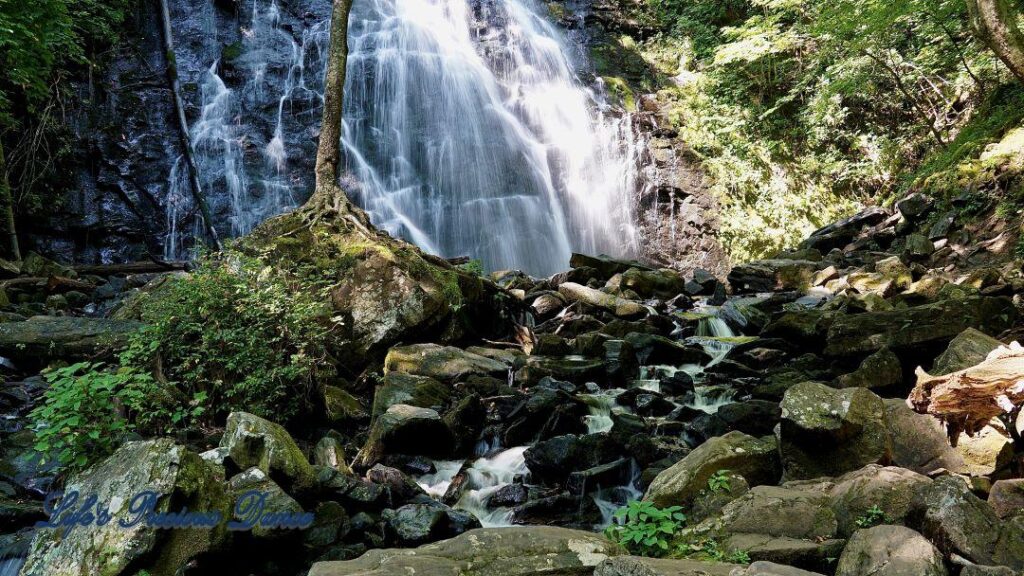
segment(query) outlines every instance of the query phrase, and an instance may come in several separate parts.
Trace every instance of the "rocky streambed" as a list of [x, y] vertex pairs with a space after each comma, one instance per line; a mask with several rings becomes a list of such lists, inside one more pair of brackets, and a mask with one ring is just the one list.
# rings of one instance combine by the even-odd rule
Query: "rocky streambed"
[[[229, 517], [238, 498], [256, 489], [274, 514], [313, 515], [303, 531], [269, 527], [230, 531], [221, 525], [183, 530], [80, 526], [64, 535], [31, 525], [44, 516], [41, 499], [52, 487], [33, 452], [23, 416], [46, 385], [34, 372], [48, 362], [95, 356], [137, 325], [108, 317], [124, 297], [159, 278], [116, 272], [100, 278], [38, 258], [43, 269], [8, 275], [6, 322], [0, 325], [0, 354], [9, 359], [2, 398], [6, 417], [2, 440], [2, 574], [273, 574], [362, 575], [436, 574], [755, 575], [1004, 575], [1024, 571], [1024, 481], [1020, 476], [1020, 453], [993, 428], [952, 448], [938, 420], [912, 411], [905, 402], [918, 366], [939, 375], [977, 364], [993, 349], [1020, 338], [1021, 264], [1007, 254], [1014, 230], [974, 229], [924, 196], [911, 196], [889, 211], [875, 207], [818, 231], [792, 252], [734, 267], [726, 279], [698, 270], [688, 276], [640, 263], [576, 254], [569, 270], [541, 280], [519, 272], [495, 273], [490, 280], [519, 313], [518, 339], [431, 338], [409, 329], [387, 344], [353, 384], [322, 387], [324, 413], [291, 430], [243, 411], [230, 414], [224, 429], [206, 438], [138, 439], [124, 444], [112, 457], [64, 481], [64, 490], [98, 495], [116, 517], [130, 513], [131, 495], [149, 489], [159, 494], [158, 510], [219, 511]], [[642, 558], [600, 535], [618, 508], [641, 498], [659, 507], [680, 506], [688, 520], [674, 531], [665, 558]], [[75, 278], [79, 290], [66, 290], [49, 278]], [[14, 281], [26, 277], [48, 278], [43, 284]]]

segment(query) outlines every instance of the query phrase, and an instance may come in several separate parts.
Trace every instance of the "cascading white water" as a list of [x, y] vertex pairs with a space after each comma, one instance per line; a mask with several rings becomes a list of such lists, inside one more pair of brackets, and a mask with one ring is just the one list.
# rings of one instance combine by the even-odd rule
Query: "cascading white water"
[[[495, 492], [519, 479], [527, 478], [530, 472], [526, 464], [524, 454], [528, 447], [523, 446], [502, 450], [488, 457], [480, 457], [465, 469], [466, 479], [466, 488], [461, 497], [454, 507], [469, 512], [479, 519], [484, 527], [495, 527], [510, 526], [513, 512], [511, 508], [490, 506], [488, 501]], [[462, 461], [438, 461], [434, 464], [436, 472], [418, 477], [416, 482], [430, 495], [436, 498], [444, 496], [455, 477], [462, 469]]]
[[349, 168], [361, 185], [355, 196], [377, 225], [440, 255], [479, 257], [489, 269], [520, 268], [535, 274], [548, 274], [565, 267], [571, 250], [629, 255], [635, 247], [631, 200], [635, 162], [631, 156], [629, 123], [605, 117], [599, 97], [584, 87], [577, 77], [560, 33], [530, 0], [504, 0], [470, 5], [469, 0], [369, 0], [354, 5], [350, 26], [344, 138]]
[[[230, 89], [222, 77], [220, 56], [213, 60], [200, 76], [200, 115], [189, 128], [202, 192], [215, 211], [227, 213], [227, 230], [232, 237], [245, 234], [265, 219], [294, 207], [301, 201], [303, 192], [285, 171], [288, 161], [284, 124], [289, 105], [296, 101], [321, 100], [323, 70], [329, 29], [326, 20], [303, 30], [298, 40], [281, 26], [279, 9], [276, 0], [252, 0], [250, 22], [243, 29], [236, 64], [247, 73], [245, 85], [239, 90]], [[165, 211], [167, 233], [164, 239], [164, 257], [169, 258], [187, 257], [191, 243], [187, 240], [202, 235], [202, 226], [194, 204], [187, 165], [179, 156], [170, 173]], [[243, 102], [247, 111], [276, 106], [276, 122], [271, 133], [260, 133], [254, 118], [243, 118]], [[267, 69], [277, 65], [287, 70], [284, 85], [276, 85], [268, 79]], [[267, 142], [257, 150], [264, 160], [262, 168], [251, 160], [256, 153], [252, 145]], [[304, 120], [310, 123], [319, 122], [319, 114], [309, 114]], [[181, 222], [192, 222], [193, 226], [181, 229]], [[226, 228], [218, 221], [218, 229]]]

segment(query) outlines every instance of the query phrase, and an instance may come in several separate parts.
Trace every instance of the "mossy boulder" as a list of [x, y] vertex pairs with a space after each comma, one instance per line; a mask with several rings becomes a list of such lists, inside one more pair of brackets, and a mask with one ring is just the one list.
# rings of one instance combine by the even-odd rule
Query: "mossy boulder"
[[368, 415], [360, 400], [339, 386], [328, 385], [324, 387], [324, 406], [329, 425], [341, 427], [358, 423], [368, 419]]
[[902, 349], [928, 347], [943, 345], [968, 328], [975, 328], [986, 333], [999, 333], [1013, 325], [1018, 314], [1011, 300], [1004, 297], [983, 297], [971, 296], [960, 299], [948, 299], [915, 307], [837, 316], [828, 328], [826, 354], [832, 356], [853, 356], [873, 352], [887, 347], [895, 351]]
[[938, 375], [948, 374], [971, 367], [984, 361], [988, 354], [1003, 345], [1002, 342], [974, 328], [968, 328], [953, 338], [947, 348], [935, 361], [930, 373]]
[[[250, 503], [246, 498], [251, 498], [247, 493], [254, 492], [259, 493], [263, 512], [267, 514], [279, 514], [298, 515], [305, 514], [302, 506], [273, 481], [259, 468], [253, 467], [232, 477], [228, 483], [229, 490], [233, 501], [242, 507]], [[261, 540], [270, 540], [286, 537], [294, 531], [271, 528], [258, 523], [252, 527], [251, 533], [254, 537]], [[246, 518], [238, 518], [244, 522]]]
[[431, 334], [442, 340], [454, 340], [469, 334], [495, 336], [508, 330], [513, 303], [500, 288], [488, 280], [460, 269], [444, 260], [424, 253], [414, 246], [374, 229], [360, 212], [343, 213], [319, 212], [303, 209], [266, 220], [239, 243], [238, 249], [278, 271], [295, 276], [297, 289], [324, 288], [328, 294], [339, 328], [334, 341], [335, 354], [341, 359], [363, 362], [368, 354], [377, 353], [398, 342], [421, 340]]
[[898, 356], [887, 348], [883, 348], [864, 359], [855, 371], [841, 376], [836, 381], [836, 386], [840, 388], [851, 388], [855, 387], [873, 389], [897, 388], [903, 384], [903, 370], [901, 362]]
[[43, 363], [51, 359], [75, 359], [96, 357], [105, 351], [118, 349], [126, 345], [129, 337], [140, 330], [143, 325], [135, 321], [63, 316], [34, 316], [25, 321], [0, 323], [0, 354], [17, 362]]
[[775, 483], [779, 479], [780, 471], [776, 440], [771, 437], [758, 438], [738, 432], [730, 432], [722, 436], [712, 438], [700, 445], [678, 462], [656, 476], [647, 490], [644, 499], [649, 500], [659, 507], [679, 505], [688, 506], [699, 493], [707, 487], [707, 483], [711, 476], [720, 470], [728, 470], [743, 477], [750, 486]]
[[728, 281], [734, 291], [739, 293], [764, 292], [787, 290], [802, 290], [810, 287], [814, 276], [818, 269], [823, 267], [820, 263], [806, 260], [778, 259], [770, 259], [749, 262], [735, 266], [729, 273]]
[[720, 517], [711, 521], [722, 533], [752, 533], [811, 540], [833, 538], [837, 533], [838, 523], [826, 494], [778, 486], [757, 486], [725, 506]]
[[418, 407], [440, 410], [449, 403], [453, 388], [431, 377], [397, 372], [391, 372], [384, 375], [383, 381], [375, 390], [371, 416], [375, 418], [386, 412], [391, 406], [398, 404], [405, 404]]
[[527, 527], [475, 529], [451, 539], [425, 545], [415, 549], [373, 549], [357, 559], [343, 562], [322, 562], [314, 564], [308, 576], [356, 576], [370, 574], [377, 576], [406, 576], [410, 574], [436, 575], [449, 574], [464, 576], [529, 576], [542, 573], [590, 575], [596, 565], [608, 558], [624, 554], [624, 549], [594, 533], [555, 527]]
[[686, 284], [685, 279], [676, 272], [669, 270], [655, 270], [651, 271], [632, 268], [619, 275], [618, 290], [630, 290], [644, 298], [671, 298], [683, 292]]
[[245, 412], [234, 412], [229, 415], [220, 446], [228, 451], [226, 460], [240, 470], [246, 470], [253, 467], [258, 468], [288, 491], [309, 489], [315, 480], [315, 472], [305, 455], [285, 429], [280, 425]]
[[446, 383], [454, 383], [473, 375], [504, 377], [508, 374], [509, 366], [502, 362], [454, 347], [434, 344], [414, 344], [416, 345], [394, 347], [390, 350], [385, 358], [384, 367], [385, 374], [396, 372], [427, 377]]
[[948, 573], [943, 562], [943, 555], [939, 550], [920, 534], [904, 526], [882, 525], [858, 531], [851, 537], [838, 561], [836, 576], [902, 576], [906, 575], [925, 576], [946, 576]]
[[782, 416], [778, 430], [779, 448], [786, 479], [804, 479], [825, 476], [833, 476], [857, 469], [872, 463], [887, 463], [891, 458], [892, 448], [884, 417], [884, 404], [881, 398], [866, 389], [856, 388], [838, 390], [816, 382], [804, 382], [791, 387], [786, 392], [781, 404]]
[[828, 491], [830, 504], [838, 523], [838, 534], [843, 537], [848, 537], [859, 529], [857, 520], [874, 506], [882, 509], [888, 523], [903, 523], [916, 494], [933, 482], [928, 477], [902, 468], [872, 464], [834, 479], [834, 484]]
[[126, 443], [108, 458], [70, 479], [65, 490], [66, 496], [77, 492], [82, 499], [95, 495], [101, 504], [108, 507], [113, 519], [106, 525], [81, 527], [65, 532], [43, 527], [36, 531], [29, 555], [21, 571], [22, 576], [80, 576], [86, 573], [104, 576], [133, 575], [142, 570], [154, 576], [173, 576], [192, 559], [218, 549], [226, 539], [226, 523], [213, 528], [194, 528], [186, 530], [159, 530], [142, 521], [128, 528], [118, 525], [120, 521], [129, 522], [138, 515], [130, 509], [137, 494], [147, 491], [155, 493], [155, 512], [174, 512], [186, 507], [189, 511], [220, 512], [224, 520], [230, 517], [232, 505], [224, 488], [208, 465], [197, 455], [167, 439]]

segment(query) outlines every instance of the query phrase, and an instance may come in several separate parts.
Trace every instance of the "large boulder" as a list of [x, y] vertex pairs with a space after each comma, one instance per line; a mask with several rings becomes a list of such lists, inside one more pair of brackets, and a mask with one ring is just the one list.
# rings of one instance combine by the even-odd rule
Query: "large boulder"
[[629, 290], [644, 298], [671, 298], [683, 292], [686, 282], [678, 273], [670, 270], [663, 270], [647, 271], [633, 268], [621, 274], [618, 284], [620, 290]]
[[834, 538], [838, 527], [836, 516], [829, 504], [829, 497], [823, 493], [776, 486], [757, 486], [726, 505], [722, 510], [721, 517], [716, 520], [721, 531], [728, 534], [749, 533], [809, 540]]
[[816, 271], [823, 266], [818, 262], [803, 260], [781, 259], [770, 259], [748, 262], [736, 266], [729, 272], [728, 280], [733, 290], [740, 293], [781, 291], [786, 290], [802, 290], [811, 287], [813, 277]]
[[226, 524], [222, 522], [215, 527], [192, 528], [187, 530], [162, 530], [142, 521], [125, 528], [120, 522], [130, 523], [137, 518], [145, 500], [136, 495], [146, 492], [152, 493], [153, 512], [177, 512], [183, 509], [221, 514], [222, 520], [230, 517], [232, 506], [223, 485], [219, 482], [212, 468], [197, 455], [167, 439], [126, 443], [107, 459], [72, 478], [65, 488], [65, 498], [78, 493], [80, 505], [91, 496], [108, 509], [112, 519], [105, 525], [80, 526], [65, 531], [52, 528], [40, 528], [36, 530], [29, 555], [20, 573], [24, 576], [81, 576], [85, 574], [102, 574], [106, 576], [133, 575], [143, 571], [154, 576], [174, 576], [180, 568], [199, 556], [218, 549], [226, 539]]
[[892, 449], [884, 418], [884, 405], [883, 400], [865, 388], [854, 388], [838, 390], [816, 382], [805, 382], [793, 386], [787, 390], [781, 404], [782, 416], [778, 430], [779, 448], [784, 474], [787, 479], [805, 479], [823, 476], [833, 476], [857, 469], [872, 463], [886, 463], [891, 459]]
[[604, 254], [594, 256], [578, 253], [573, 253], [570, 258], [570, 267], [574, 269], [581, 268], [590, 268], [595, 270], [600, 277], [606, 280], [617, 274], [626, 272], [630, 269], [635, 269], [645, 271], [653, 271], [654, 269], [642, 263], [632, 260], [617, 259]]
[[[237, 507], [244, 508], [251, 505], [252, 492], [259, 493], [259, 505], [261, 514], [305, 515], [301, 505], [274, 482], [259, 468], [253, 467], [231, 478], [228, 483], [231, 496]], [[292, 534], [295, 531], [268, 527], [256, 522], [250, 531], [256, 539], [270, 540]]]
[[142, 324], [134, 321], [79, 317], [34, 316], [25, 321], [0, 323], [0, 355], [18, 362], [42, 363], [55, 358], [68, 359], [93, 358], [105, 350], [115, 350], [125, 346], [130, 336], [141, 329]]
[[821, 576], [819, 573], [811, 572], [790, 566], [783, 565], [765, 561], [757, 561], [744, 568], [737, 568], [732, 571], [729, 576]]
[[373, 424], [366, 443], [356, 456], [354, 467], [361, 469], [368, 468], [379, 462], [384, 455], [389, 454], [419, 455], [437, 457], [449, 455], [454, 450], [454, 440], [449, 429], [440, 416], [435, 410], [402, 404], [391, 405]]
[[453, 341], [472, 333], [496, 338], [510, 328], [511, 309], [515, 306], [496, 285], [374, 228], [365, 213], [351, 205], [339, 210], [320, 210], [317, 205], [265, 220], [237, 244], [240, 251], [268, 266], [304, 278], [314, 276], [328, 280], [327, 292], [334, 317], [339, 319], [332, 334], [333, 353], [341, 361], [364, 364], [368, 356], [380, 353], [398, 342], [420, 340], [426, 334], [436, 334], [446, 341]]
[[258, 468], [286, 490], [302, 490], [310, 488], [314, 484], [315, 472], [305, 455], [285, 429], [278, 424], [245, 412], [232, 412], [228, 417], [226, 427], [219, 446], [226, 451], [225, 463], [231, 464], [238, 470], [246, 470], [253, 467]]
[[683, 559], [664, 559], [629, 556], [618, 556], [602, 561], [593, 572], [593, 576], [729, 576], [738, 565], [721, 562], [705, 562]]
[[451, 387], [429, 377], [397, 372], [391, 372], [384, 375], [383, 381], [375, 390], [372, 408], [372, 416], [376, 418], [385, 412], [392, 406], [398, 404], [405, 404], [423, 408], [442, 409], [450, 399], [452, 391]]
[[758, 438], [738, 432], [729, 432], [723, 436], [712, 438], [696, 448], [681, 460], [656, 476], [643, 497], [660, 507], [679, 505], [686, 506], [705, 488], [711, 476], [721, 470], [728, 470], [743, 477], [750, 486], [777, 483], [780, 473], [776, 440], [770, 436]]
[[561, 528], [536, 526], [495, 529], [491, 528], [471, 530], [454, 538], [422, 546], [415, 549], [385, 549], [371, 550], [355, 560], [339, 562], [319, 562], [312, 566], [308, 576], [407, 576], [411, 574], [424, 575], [493, 576], [531, 576], [544, 573], [582, 576], [592, 574], [595, 566], [610, 557], [622, 555], [625, 551], [621, 547], [593, 533]]
[[958, 299], [948, 299], [911, 308], [866, 312], [859, 314], [840, 315], [832, 322], [828, 330], [825, 354], [832, 356], [854, 356], [874, 352], [886, 347], [894, 350], [941, 345], [965, 330], [972, 327], [987, 333], [999, 333], [1013, 325], [1017, 312], [1011, 300], [1004, 297], [983, 297], [974, 296]]
[[838, 534], [843, 537], [848, 537], [859, 528], [857, 520], [862, 517], [873, 507], [877, 506], [891, 523], [903, 523], [916, 494], [932, 482], [929, 478], [906, 469], [894, 467], [887, 467], [871, 464], [861, 469], [844, 475], [834, 480], [834, 484], [828, 491], [831, 506], [838, 523]]
[[1017, 515], [1024, 514], [1024, 478], [998, 480], [994, 483], [989, 493], [988, 500], [993, 509], [1000, 518], [1005, 519]]
[[946, 576], [948, 573], [943, 563], [942, 553], [919, 533], [903, 526], [883, 525], [856, 532], [851, 538], [839, 559], [835, 576]]
[[904, 400], [896, 399], [885, 399], [885, 419], [891, 440], [892, 448], [891, 464], [923, 474], [927, 474], [942, 469], [954, 472], [961, 472], [966, 470], [964, 459], [948, 442], [946, 433], [941, 423], [932, 416], [918, 413], [909, 408]]
[[824, 252], [837, 248], [842, 248], [856, 238], [865, 227], [874, 226], [883, 222], [889, 217], [889, 213], [879, 207], [870, 207], [845, 219], [835, 222], [815, 231], [801, 243], [800, 247], [804, 249], [814, 248]]
[[930, 373], [936, 375], [944, 375], [971, 367], [984, 361], [989, 353], [1003, 345], [1000, 341], [974, 328], [968, 328], [959, 334], [952, 340], [947, 348], [935, 361]]
[[947, 555], [957, 554], [975, 563], [985, 565], [1003, 565], [1019, 570], [1024, 568], [1024, 533], [1021, 526], [1012, 522], [1002, 523], [991, 506], [973, 494], [963, 480], [957, 477], [948, 476], [937, 479], [918, 493], [912, 502], [907, 518], [907, 525], [916, 529], [934, 543]]
[[428, 377], [443, 382], [450, 383], [460, 381], [472, 375], [506, 377], [510, 366], [496, 360], [453, 347], [434, 344], [416, 344], [414, 345], [394, 347], [387, 354], [384, 364], [384, 373], [397, 372]]

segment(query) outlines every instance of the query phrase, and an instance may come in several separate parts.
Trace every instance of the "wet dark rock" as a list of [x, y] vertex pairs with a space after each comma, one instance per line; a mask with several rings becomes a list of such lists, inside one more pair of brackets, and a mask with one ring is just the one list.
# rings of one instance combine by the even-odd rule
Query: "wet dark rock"
[[754, 399], [726, 404], [718, 408], [715, 413], [699, 415], [689, 423], [688, 429], [701, 442], [716, 436], [721, 436], [731, 431], [737, 431], [754, 436], [763, 436], [772, 434], [774, 429], [780, 418], [781, 410], [777, 402]]
[[630, 459], [625, 458], [620, 459], [584, 470], [575, 471], [570, 474], [566, 482], [566, 488], [571, 494], [581, 495], [590, 493], [602, 489], [626, 484], [630, 481], [631, 466]]
[[603, 381], [607, 371], [607, 362], [602, 359], [577, 357], [572, 356], [558, 357], [531, 356], [524, 367], [516, 372], [515, 379], [520, 385], [528, 387], [535, 385], [546, 377], [582, 384], [589, 381]]
[[583, 417], [589, 412], [586, 405], [567, 393], [543, 388], [531, 390], [527, 398], [521, 400], [511, 412], [503, 419], [507, 422], [502, 438], [504, 446], [516, 446], [529, 444], [542, 439], [565, 434], [584, 433], [586, 429], [583, 423]]
[[863, 228], [881, 223], [889, 216], [888, 212], [878, 207], [870, 207], [850, 217], [828, 225], [812, 233], [810, 237], [801, 243], [801, 248], [815, 248], [822, 252], [827, 252], [834, 248], [840, 248], [852, 241]]
[[553, 525], [583, 529], [591, 529], [602, 521], [601, 512], [590, 496], [575, 496], [565, 491], [551, 496], [531, 500], [513, 509], [512, 521], [516, 524], [528, 524]]
[[452, 509], [438, 502], [409, 504], [396, 509], [385, 510], [380, 516], [389, 533], [399, 546], [413, 546], [456, 536], [474, 528], [480, 528], [479, 521], [469, 514]]
[[453, 454], [467, 456], [472, 453], [479, 437], [486, 424], [487, 411], [479, 395], [471, 394], [458, 402], [451, 410], [444, 414], [442, 418], [454, 439]]
[[562, 356], [567, 355], [571, 352], [571, 348], [567, 340], [555, 334], [537, 334], [532, 354], [543, 356]]
[[412, 501], [420, 497], [425, 497], [426, 493], [409, 475], [399, 469], [377, 464], [366, 471], [366, 479], [370, 482], [386, 489], [389, 494], [389, 500], [392, 504]]
[[318, 504], [314, 512], [314, 523], [308, 529], [303, 532], [303, 546], [314, 549], [322, 549], [340, 541], [351, 531], [351, 524], [346, 510], [339, 503], [332, 501], [325, 501]]
[[641, 365], [671, 365], [675, 366], [686, 364], [707, 362], [708, 356], [700, 347], [690, 347], [660, 335], [652, 334], [630, 333], [623, 338], [631, 344]]
[[728, 280], [734, 292], [738, 293], [763, 292], [790, 290], [802, 290], [810, 287], [813, 276], [819, 267], [818, 263], [810, 261], [777, 259], [754, 261], [735, 266], [729, 273]]
[[551, 485], [558, 485], [564, 482], [572, 472], [586, 470], [618, 459], [621, 453], [621, 447], [609, 434], [585, 434], [581, 435], [569, 434], [544, 440], [527, 449], [524, 455], [527, 466], [531, 472], [531, 478], [535, 481]]
[[909, 221], [913, 221], [917, 220], [931, 210], [934, 204], [934, 200], [930, 197], [921, 193], [913, 193], [896, 202], [896, 208], [903, 218]]
[[495, 508], [498, 507], [512, 507], [517, 506], [526, 502], [528, 497], [528, 489], [522, 484], [508, 484], [500, 488], [492, 494], [487, 503], [489, 507]]
[[644, 298], [657, 298], [666, 299], [674, 297], [684, 291], [685, 281], [678, 273], [668, 270], [644, 270], [632, 268], [620, 274], [619, 283], [620, 290], [630, 290]]
[[403, 404], [395, 404], [373, 422], [367, 442], [356, 457], [354, 468], [363, 469], [371, 467], [387, 454], [400, 454], [442, 457], [452, 454], [454, 443], [452, 433], [436, 411]]
[[595, 269], [605, 281], [616, 274], [623, 273], [631, 269], [635, 269], [643, 271], [655, 271], [650, 266], [634, 261], [616, 259], [606, 255], [593, 256], [577, 253], [572, 253], [570, 260], [570, 268], [576, 268], [587, 267]]

